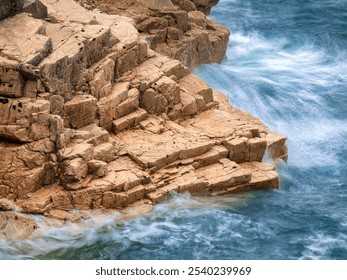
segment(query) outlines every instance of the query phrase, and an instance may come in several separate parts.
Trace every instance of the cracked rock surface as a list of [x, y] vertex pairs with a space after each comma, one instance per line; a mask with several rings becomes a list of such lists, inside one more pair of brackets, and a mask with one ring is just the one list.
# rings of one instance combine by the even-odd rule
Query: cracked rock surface
[[186, 66], [190, 68], [203, 63], [220, 63], [224, 57], [229, 37], [229, 30], [206, 17], [209, 13], [212, 7], [217, 4], [220, 0], [162, 0], [158, 1], [150, 0], [122, 0], [118, 1], [108, 0], [75, 0], [88, 9], [96, 8], [107, 13], [119, 15], [125, 15], [133, 19], [136, 27], [141, 34], [145, 34], [150, 48], [162, 54], [181, 61]]

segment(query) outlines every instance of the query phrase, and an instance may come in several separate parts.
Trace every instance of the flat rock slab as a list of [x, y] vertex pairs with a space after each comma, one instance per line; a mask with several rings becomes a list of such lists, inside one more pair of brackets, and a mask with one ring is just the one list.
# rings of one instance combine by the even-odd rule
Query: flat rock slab
[[137, 31], [132, 20], [126, 17], [114, 15], [108, 15], [104, 13], [98, 12], [97, 10], [91, 11], [86, 10], [80, 5], [74, 1], [70, 0], [40, 0], [47, 8], [49, 17], [51, 17], [53, 22], [60, 23], [74, 23], [86, 26], [98, 25], [98, 24], [106, 26], [110, 28], [112, 35], [120, 41], [124, 46], [130, 47], [134, 45], [138, 40], [139, 36]]
[[45, 31], [44, 22], [40, 20], [32, 18], [27, 14], [22, 13], [15, 16], [4, 21], [0, 22], [0, 47], [2, 55], [21, 62], [34, 65], [38, 65], [44, 57], [45, 58], [52, 50], [52, 42], [50, 38], [45, 35]]
[[232, 115], [228, 112], [223, 111], [218, 109], [212, 109], [201, 113], [193, 118], [187, 120], [181, 123], [181, 125], [187, 128], [198, 130], [201, 134], [211, 138], [226, 138], [236, 136], [236, 132], [240, 132], [238, 134], [244, 136], [248, 134], [242, 135], [242, 129], [247, 123]]
[[198, 176], [203, 177], [207, 181], [210, 188], [212, 192], [216, 190], [247, 183], [251, 180], [252, 176], [251, 177], [251, 172], [239, 165], [234, 162], [227, 159], [221, 159], [219, 162], [199, 169], [197, 171]]
[[214, 145], [215, 141], [202, 137], [198, 137], [181, 128], [181, 131], [176, 131], [168, 130], [159, 135], [146, 131], [138, 130], [121, 132], [114, 137], [119, 139], [125, 143], [127, 151], [133, 160], [135, 161], [145, 168], [152, 168], [159, 169], [179, 159], [185, 159], [205, 153], [211, 149]]
[[219, 195], [224, 194], [250, 190], [265, 189], [272, 189], [278, 187], [278, 175], [273, 165], [256, 162], [238, 164], [226, 158], [221, 158], [219, 161], [197, 169], [191, 165], [181, 166], [177, 166], [169, 168], [161, 169], [151, 176], [153, 183], [157, 188], [146, 196], [154, 203], [158, 203], [162, 202], [167, 194], [172, 191], [181, 193], [186, 192], [200, 195], [214, 193]]
[[235, 186], [228, 187], [221, 190], [217, 190], [214, 192], [218, 195], [221, 195], [240, 192], [256, 190], [273, 189], [277, 189], [279, 186], [279, 177], [274, 165], [266, 163], [254, 162], [244, 163], [240, 164], [243, 170], [251, 174], [251, 179], [249, 182]]

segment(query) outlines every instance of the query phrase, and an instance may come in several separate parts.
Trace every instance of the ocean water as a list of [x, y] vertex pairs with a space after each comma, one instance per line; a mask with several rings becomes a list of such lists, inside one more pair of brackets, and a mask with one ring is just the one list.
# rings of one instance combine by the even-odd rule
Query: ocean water
[[216, 89], [226, 93], [233, 106], [246, 110], [259, 117], [270, 129], [288, 136], [289, 159], [287, 164], [277, 164], [281, 180], [280, 190], [261, 191], [220, 197], [195, 197], [173, 194], [163, 204], [155, 206], [152, 212], [134, 219], [125, 220], [119, 219], [119, 214], [95, 215], [90, 219], [77, 224], [71, 224], [58, 228], [44, 227], [43, 217], [34, 217], [43, 227], [44, 235], [29, 240], [8, 242], [0, 241], [0, 259], [347, 259], [347, 52], [347, 0], [221, 0], [210, 16], [232, 30], [226, 58], [221, 65], [204, 65], [193, 71]]

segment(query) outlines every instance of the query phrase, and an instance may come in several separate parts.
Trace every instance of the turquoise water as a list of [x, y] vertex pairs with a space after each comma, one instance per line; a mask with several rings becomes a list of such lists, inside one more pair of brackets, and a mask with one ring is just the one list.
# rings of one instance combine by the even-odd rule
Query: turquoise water
[[235, 196], [213, 197], [191, 197], [187, 194], [181, 195], [173, 194], [164, 204], [156, 206], [153, 212], [135, 219], [121, 221], [114, 214], [99, 215], [78, 225], [68, 225], [55, 229], [47, 227], [43, 236], [31, 240], [11, 242], [0, 241], [0, 259], [36, 258], [41, 259], [347, 259], [347, 65], [347, 1], [263, 0], [221, 0], [218, 6], [214, 8], [211, 17], [232, 29], [226, 60], [220, 65], [205, 65], [193, 71], [205, 80], [215, 89], [225, 92], [233, 105], [251, 112], [265, 122], [269, 128], [288, 136], [289, 158], [288, 164], [278, 164], [281, 181], [281, 190], [252, 192]]

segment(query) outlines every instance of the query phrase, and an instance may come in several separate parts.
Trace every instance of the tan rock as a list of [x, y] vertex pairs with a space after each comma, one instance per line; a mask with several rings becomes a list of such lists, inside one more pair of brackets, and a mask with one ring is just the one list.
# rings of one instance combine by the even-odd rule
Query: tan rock
[[42, 139], [50, 136], [49, 129], [49, 124], [51, 116], [48, 114], [49, 110], [49, 102], [45, 100], [35, 100], [23, 98], [24, 99], [10, 99], [4, 98], [2, 102], [0, 102], [0, 136], [4, 138], [20, 142], [29, 142]]
[[267, 145], [266, 141], [263, 139], [259, 137], [255, 137], [248, 140], [247, 142], [249, 149], [250, 153], [249, 160], [247, 160], [251, 162], [256, 161], [261, 162], [265, 153], [265, 152]]
[[127, 131], [117, 134], [117, 137], [121, 138], [127, 145], [127, 149], [129, 154], [132, 158], [134, 160], [142, 166], [146, 168], [150, 168], [154, 167], [158, 169], [179, 159], [184, 159], [202, 154], [206, 152], [212, 148], [214, 142], [207, 139], [190, 137], [187, 130], [187, 134], [183, 133], [168, 131], [159, 135], [144, 131]]
[[22, 209], [16, 205], [14, 201], [13, 201], [5, 198], [1, 198], [3, 199], [0, 199], [0, 210], [9, 211], [19, 211], [19, 213]]
[[191, 11], [188, 13], [188, 17], [189, 21], [205, 29], [206, 29], [206, 18], [205, 14], [199, 11]]
[[42, 153], [49, 152], [53, 152], [49, 146], [50, 141], [46, 142], [47, 146], [40, 146], [46, 141], [38, 141], [31, 144], [20, 145], [5, 143], [1, 143], [0, 148], [0, 153], [3, 155], [0, 164], [0, 180], [2, 187], [2, 193], [8, 195], [12, 199], [25, 197], [29, 193], [37, 190], [44, 185], [45, 177], [47, 173], [47, 169], [46, 162], [42, 163], [45, 159]]
[[167, 166], [169, 168], [180, 166], [188, 165], [192, 165], [195, 169], [198, 169], [204, 166], [207, 166], [214, 163], [217, 163], [220, 159], [229, 157], [229, 151], [226, 147], [222, 146], [213, 146], [209, 151], [203, 154], [196, 157], [192, 157], [184, 160], [178, 160]]
[[80, 220], [81, 220], [81, 216], [77, 214], [71, 213], [73, 214], [68, 214], [67, 218], [66, 219], [72, 222], [76, 222]]
[[169, 185], [161, 188], [155, 191], [148, 194], [147, 193], [147, 197], [153, 204], [162, 203], [167, 195], [171, 192], [178, 192], [179, 188], [180, 187], [175, 184], [171, 185]]
[[196, 10], [196, 7], [194, 3], [189, 0], [172, 0], [171, 2], [176, 5], [180, 7], [182, 9], [188, 11], [192, 11]]
[[16, 241], [16, 240], [29, 238], [32, 234], [38, 227], [35, 221], [28, 217], [19, 214], [14, 212], [0, 212], [0, 239], [4, 240], [9, 240]]
[[128, 197], [128, 199], [127, 203], [130, 204], [131, 204], [143, 199], [145, 197], [146, 191], [144, 186], [140, 185], [135, 187], [134, 187], [125, 192], [125, 193]]
[[52, 188], [42, 189], [32, 194], [29, 200], [22, 200], [18, 202], [19, 206], [22, 207], [25, 212], [29, 213], [42, 214], [50, 209], [52, 205], [53, 201], [53, 197], [56, 193], [58, 189], [57, 189], [53, 187]]
[[168, 27], [167, 32], [167, 41], [178, 41], [183, 39], [184, 34], [180, 29], [173, 27]]
[[76, 144], [70, 147], [66, 148], [62, 150], [58, 153], [58, 157], [62, 160], [71, 160], [77, 158], [82, 158], [87, 162], [93, 159], [94, 155], [93, 156], [94, 151], [93, 146], [92, 144], [82, 143], [80, 144]]
[[131, 113], [139, 108], [139, 91], [136, 89], [132, 89], [130, 90], [129, 91], [129, 97], [117, 106], [116, 111], [116, 113], [114, 117], [116, 119], [124, 116]]
[[287, 139], [288, 138], [284, 136], [276, 133], [268, 133], [266, 136], [267, 146], [270, 154], [273, 159], [277, 159], [279, 158], [285, 161], [287, 161], [288, 157], [288, 153], [286, 144], [285, 143]]
[[110, 161], [114, 160], [115, 156], [115, 149], [112, 143], [108, 142], [107, 142], [94, 147], [94, 159], [106, 162], [110, 162]]
[[[2, 35], [0, 41], [0, 46], [5, 57], [8, 57], [14, 60], [34, 65], [38, 65], [52, 50], [52, 40], [45, 35], [45, 27], [42, 21], [35, 19], [24, 13], [20, 13], [5, 21], [0, 22], [0, 32]], [[17, 32], [10, 32], [15, 28]], [[21, 35], [26, 33], [26, 36]]]
[[197, 174], [203, 177], [207, 180], [208, 184], [212, 191], [213, 191], [249, 182], [251, 179], [251, 174], [242, 168], [234, 162], [227, 159], [221, 159], [219, 163], [213, 164], [202, 168], [197, 170]]
[[267, 164], [255, 162], [250, 163], [241, 163], [242, 168], [249, 172], [251, 172], [252, 176], [251, 180], [247, 183], [236, 186], [222, 190], [216, 192], [217, 195], [221, 195], [246, 191], [252, 190], [263, 189], [275, 189], [279, 187], [279, 181], [277, 172], [275, 171], [275, 167], [271, 164]]
[[112, 191], [116, 192], [120, 192], [122, 191], [125, 184], [125, 183], [120, 177], [117, 173], [110, 169], [106, 176], [102, 177], [103, 178], [94, 179], [89, 182], [88, 183], [86, 187], [91, 189], [89, 190], [98, 190], [101, 192]]
[[147, 89], [144, 93], [141, 100], [141, 105], [148, 113], [157, 114], [161, 113], [166, 112], [172, 108], [176, 104], [180, 103], [180, 89], [177, 83], [170, 78], [164, 76], [154, 83], [151, 88]]
[[131, 128], [136, 126], [142, 121], [146, 119], [148, 115], [146, 111], [140, 108], [128, 114], [123, 117], [116, 119], [118, 120], [113, 121], [113, 133], [117, 133], [123, 130]]
[[261, 163], [266, 147], [274, 157], [286, 158], [285, 137], [271, 132], [259, 120], [247, 113], [230, 106], [226, 96], [213, 91], [207, 84], [189, 72], [188, 68], [201, 63], [222, 61], [230, 32], [205, 17], [216, 0], [118, 1], [99, 0], [93, 3], [88, 0], [81, 1], [114, 14], [110, 15], [94, 10], [85, 10], [73, 0], [36, 0], [26, 9], [34, 15], [19, 14], [0, 23], [0, 28], [6, 36], [0, 39], [0, 80], [0, 153], [2, 157], [0, 164], [0, 208], [45, 215], [68, 221], [81, 219], [71, 210], [108, 209], [125, 209], [126, 217], [151, 209], [153, 204], [163, 201], [170, 192], [205, 194], [212, 192], [219, 194], [256, 189], [277, 188], [279, 184], [277, 173], [272, 166]]
[[100, 99], [107, 96], [108, 95], [112, 92], [112, 84], [114, 83], [115, 73], [115, 62], [114, 60], [110, 58], [106, 58], [106, 59], [92, 68], [92, 71], [97, 72], [94, 74], [94, 78], [93, 80], [89, 82], [90, 90], [90, 94], [92, 95], [99, 100]]
[[148, 173], [140, 169], [141, 168], [128, 157], [121, 157], [116, 160], [109, 163], [109, 169], [115, 172], [116, 177], [113, 182], [118, 187], [116, 188], [121, 190], [126, 191], [141, 184], [146, 184], [150, 182], [150, 179]]
[[[24, 82], [22, 77], [17, 69], [13, 69], [1, 66], [0, 69], [1, 80], [0, 87], [0, 96], [9, 97], [22, 97], [23, 93], [22, 89]], [[7, 60], [4, 58], [0, 58], [2, 63], [3, 63]], [[4, 100], [9, 100], [7, 99], [1, 99]], [[4, 102], [6, 101], [1, 101]]]
[[213, 101], [213, 95], [212, 90], [204, 81], [200, 79], [196, 76], [192, 74], [190, 74], [180, 79], [179, 83], [180, 87], [191, 94], [196, 95], [202, 96], [205, 103], [205, 104], [209, 103]]
[[95, 175], [98, 177], [102, 177], [106, 176], [108, 172], [108, 168], [107, 163], [102, 161], [96, 160], [92, 160], [88, 162], [88, 173], [91, 174]]
[[128, 205], [128, 195], [124, 193], [118, 193], [108, 192], [103, 193], [102, 204], [106, 209], [117, 209], [122, 208]]
[[60, 210], [52, 210], [44, 214], [46, 216], [57, 219], [62, 220], [66, 220], [68, 216], [68, 213], [64, 211]]
[[88, 166], [85, 160], [81, 158], [75, 158], [71, 160], [65, 160], [63, 163], [64, 172], [63, 177], [63, 181], [68, 182], [75, 182], [79, 181], [83, 178], [85, 178], [88, 172]]
[[166, 98], [162, 95], [158, 94], [154, 89], [150, 88], [144, 92], [142, 99], [142, 102], [141, 106], [148, 112], [151, 114], [155, 114], [155, 113], [159, 114], [164, 112], [167, 110], [168, 106], [168, 102]]
[[12, 189], [8, 186], [4, 185], [0, 185], [0, 198], [5, 198], [9, 196], [10, 195], [10, 191]]
[[95, 124], [88, 125], [79, 129], [78, 132], [82, 132], [86, 134], [83, 134], [88, 136], [81, 138], [84, 140], [89, 144], [93, 144], [95, 146], [105, 143], [109, 141], [109, 132], [104, 129], [100, 127], [94, 123]]
[[128, 93], [129, 83], [127, 82], [125, 83], [117, 84], [113, 87], [111, 95], [108, 96], [103, 98], [97, 103], [99, 119], [101, 127], [102, 126], [106, 126], [110, 124], [115, 117], [117, 113], [117, 108], [119, 104], [120, 104], [128, 98]]
[[164, 119], [150, 116], [145, 120], [140, 122], [140, 125], [141, 129], [149, 131], [156, 134], [159, 134], [165, 131], [165, 130], [164, 126], [166, 122]]
[[96, 117], [96, 106], [97, 100], [91, 96], [87, 95], [77, 95], [71, 100], [65, 103], [64, 108], [64, 114], [65, 114], [64, 118], [66, 125], [75, 128], [79, 128], [93, 123]]
[[58, 115], [62, 117], [64, 116], [64, 99], [62, 96], [58, 95], [55, 95], [51, 96], [49, 100], [50, 100], [50, 112], [51, 114]]
[[69, 211], [73, 209], [73, 207], [71, 199], [71, 194], [68, 193], [68, 192], [60, 190], [56, 190], [56, 191], [52, 196], [52, 209], [57, 209], [67, 211]]
[[77, 191], [73, 193], [72, 198], [72, 203], [74, 208], [78, 210], [84, 210], [93, 209], [93, 200], [92, 196], [88, 193], [88, 190], [80, 190], [82, 191]]
[[151, 201], [147, 199], [143, 199], [143, 200], [136, 202], [126, 207], [121, 210], [121, 213], [125, 215], [120, 218], [122, 221], [136, 218], [140, 216], [148, 213], [152, 211], [153, 209], [152, 203]]
[[198, 103], [198, 99], [188, 92], [186, 91], [181, 90], [180, 93], [180, 98], [182, 106], [182, 116], [185, 117], [194, 115], [203, 107], [199, 107], [200, 103]]

